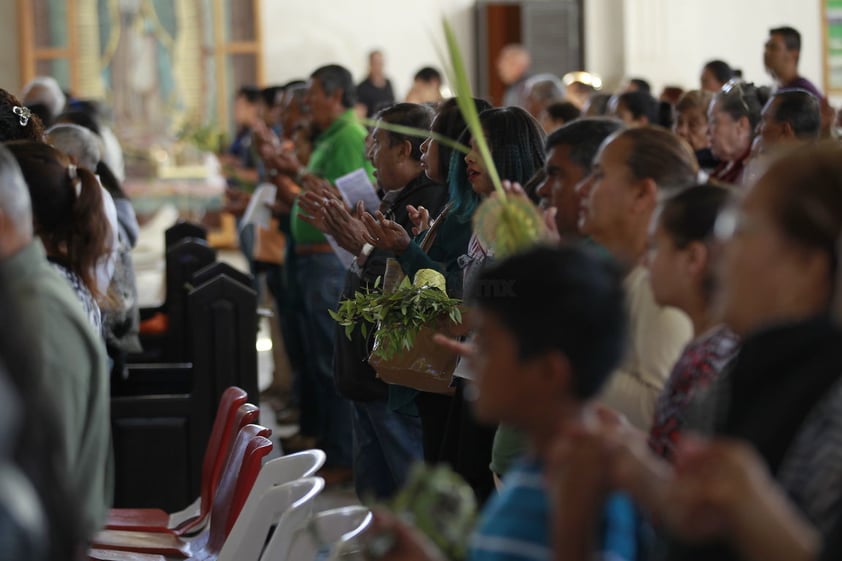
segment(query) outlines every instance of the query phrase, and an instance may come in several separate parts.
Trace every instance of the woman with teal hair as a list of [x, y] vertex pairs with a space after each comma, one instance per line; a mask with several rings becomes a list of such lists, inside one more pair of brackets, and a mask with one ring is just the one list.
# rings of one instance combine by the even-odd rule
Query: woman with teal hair
[[[494, 191], [490, 175], [454, 99], [443, 104], [432, 125], [432, 131], [453, 138], [458, 134], [460, 143], [471, 146], [466, 156], [430, 138], [422, 147], [424, 168], [431, 179], [447, 180], [450, 197], [447, 207], [427, 231], [412, 240], [399, 225], [387, 220], [379, 213], [363, 218], [368, 230], [368, 243], [376, 247], [393, 251], [404, 273], [411, 279], [419, 269], [435, 269], [445, 274], [448, 295], [461, 298], [464, 286], [492, 256], [473, 231], [472, 219], [479, 204]], [[429, 463], [447, 462], [468, 481], [482, 502], [494, 489], [490, 462], [495, 430], [477, 425], [472, 419], [463, 395], [464, 383], [457, 370], [454, 396], [421, 392], [398, 386], [390, 387], [390, 404], [399, 410], [416, 409], [421, 416], [425, 459]], [[524, 184], [544, 166], [544, 134], [538, 122], [523, 109], [515, 107], [490, 109], [484, 102], [475, 100], [494, 164], [501, 178]], [[426, 253], [421, 246], [426, 236], [435, 236]]]

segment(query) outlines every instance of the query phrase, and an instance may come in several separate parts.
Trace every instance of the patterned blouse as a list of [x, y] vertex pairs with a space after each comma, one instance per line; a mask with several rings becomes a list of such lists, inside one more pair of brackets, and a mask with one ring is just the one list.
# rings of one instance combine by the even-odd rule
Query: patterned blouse
[[468, 249], [467, 253], [459, 257], [459, 265], [463, 272], [463, 286], [466, 291], [485, 265], [487, 260], [493, 257], [491, 250], [485, 247], [481, 242], [475, 232], [469, 240]]
[[65, 278], [76, 295], [81, 304], [86, 316], [93, 327], [95, 332], [99, 336], [103, 336], [101, 311], [99, 306], [90, 290], [85, 285], [80, 277], [62, 265], [51, 261], [52, 267], [64, 278]]
[[657, 454], [671, 461], [685, 421], [686, 408], [697, 392], [706, 388], [716, 379], [730, 360], [736, 355], [739, 345], [738, 337], [725, 326], [718, 326], [689, 343], [676, 363], [664, 388], [657, 401], [649, 441], [650, 448]]

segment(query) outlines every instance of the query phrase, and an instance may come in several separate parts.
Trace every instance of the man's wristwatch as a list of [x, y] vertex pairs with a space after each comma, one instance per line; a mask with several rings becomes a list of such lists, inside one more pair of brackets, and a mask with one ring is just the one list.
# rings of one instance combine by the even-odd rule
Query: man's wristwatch
[[362, 266], [367, 260], [367, 259], [374, 249], [374, 246], [366, 242], [363, 246], [361, 252], [357, 255], [356, 259], [357, 265]]

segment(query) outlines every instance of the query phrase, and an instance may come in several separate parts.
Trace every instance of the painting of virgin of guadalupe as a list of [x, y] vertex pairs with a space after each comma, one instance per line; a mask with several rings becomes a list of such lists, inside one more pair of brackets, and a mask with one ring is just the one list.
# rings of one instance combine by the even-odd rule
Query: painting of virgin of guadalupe
[[205, 104], [201, 94], [203, 82], [201, 17], [198, 0], [97, 0], [97, 16], [99, 21], [100, 67], [106, 96], [112, 106], [115, 129], [123, 141], [129, 145], [146, 146], [163, 143], [186, 113], [203, 114]]

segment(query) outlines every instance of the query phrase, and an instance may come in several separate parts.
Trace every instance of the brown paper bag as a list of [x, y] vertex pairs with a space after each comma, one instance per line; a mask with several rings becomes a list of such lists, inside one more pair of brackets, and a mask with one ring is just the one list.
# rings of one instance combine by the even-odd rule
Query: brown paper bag
[[[386, 383], [400, 385], [426, 392], [452, 395], [455, 389], [449, 386], [459, 358], [456, 353], [440, 345], [433, 340], [433, 336], [444, 328], [449, 321], [447, 317], [431, 325], [425, 325], [420, 329], [410, 350], [398, 353], [388, 360], [377, 355], [378, 346], [376, 340], [368, 361], [379, 377]], [[387, 262], [382, 291], [387, 294], [394, 291], [405, 276], [396, 260], [390, 258]], [[388, 326], [378, 325], [377, 329], [387, 329]]]
[[275, 219], [271, 219], [269, 229], [255, 226], [255, 241], [253, 251], [253, 258], [256, 262], [280, 265], [284, 264], [284, 258], [286, 247], [286, 239], [284, 233], [279, 230], [279, 222]]

